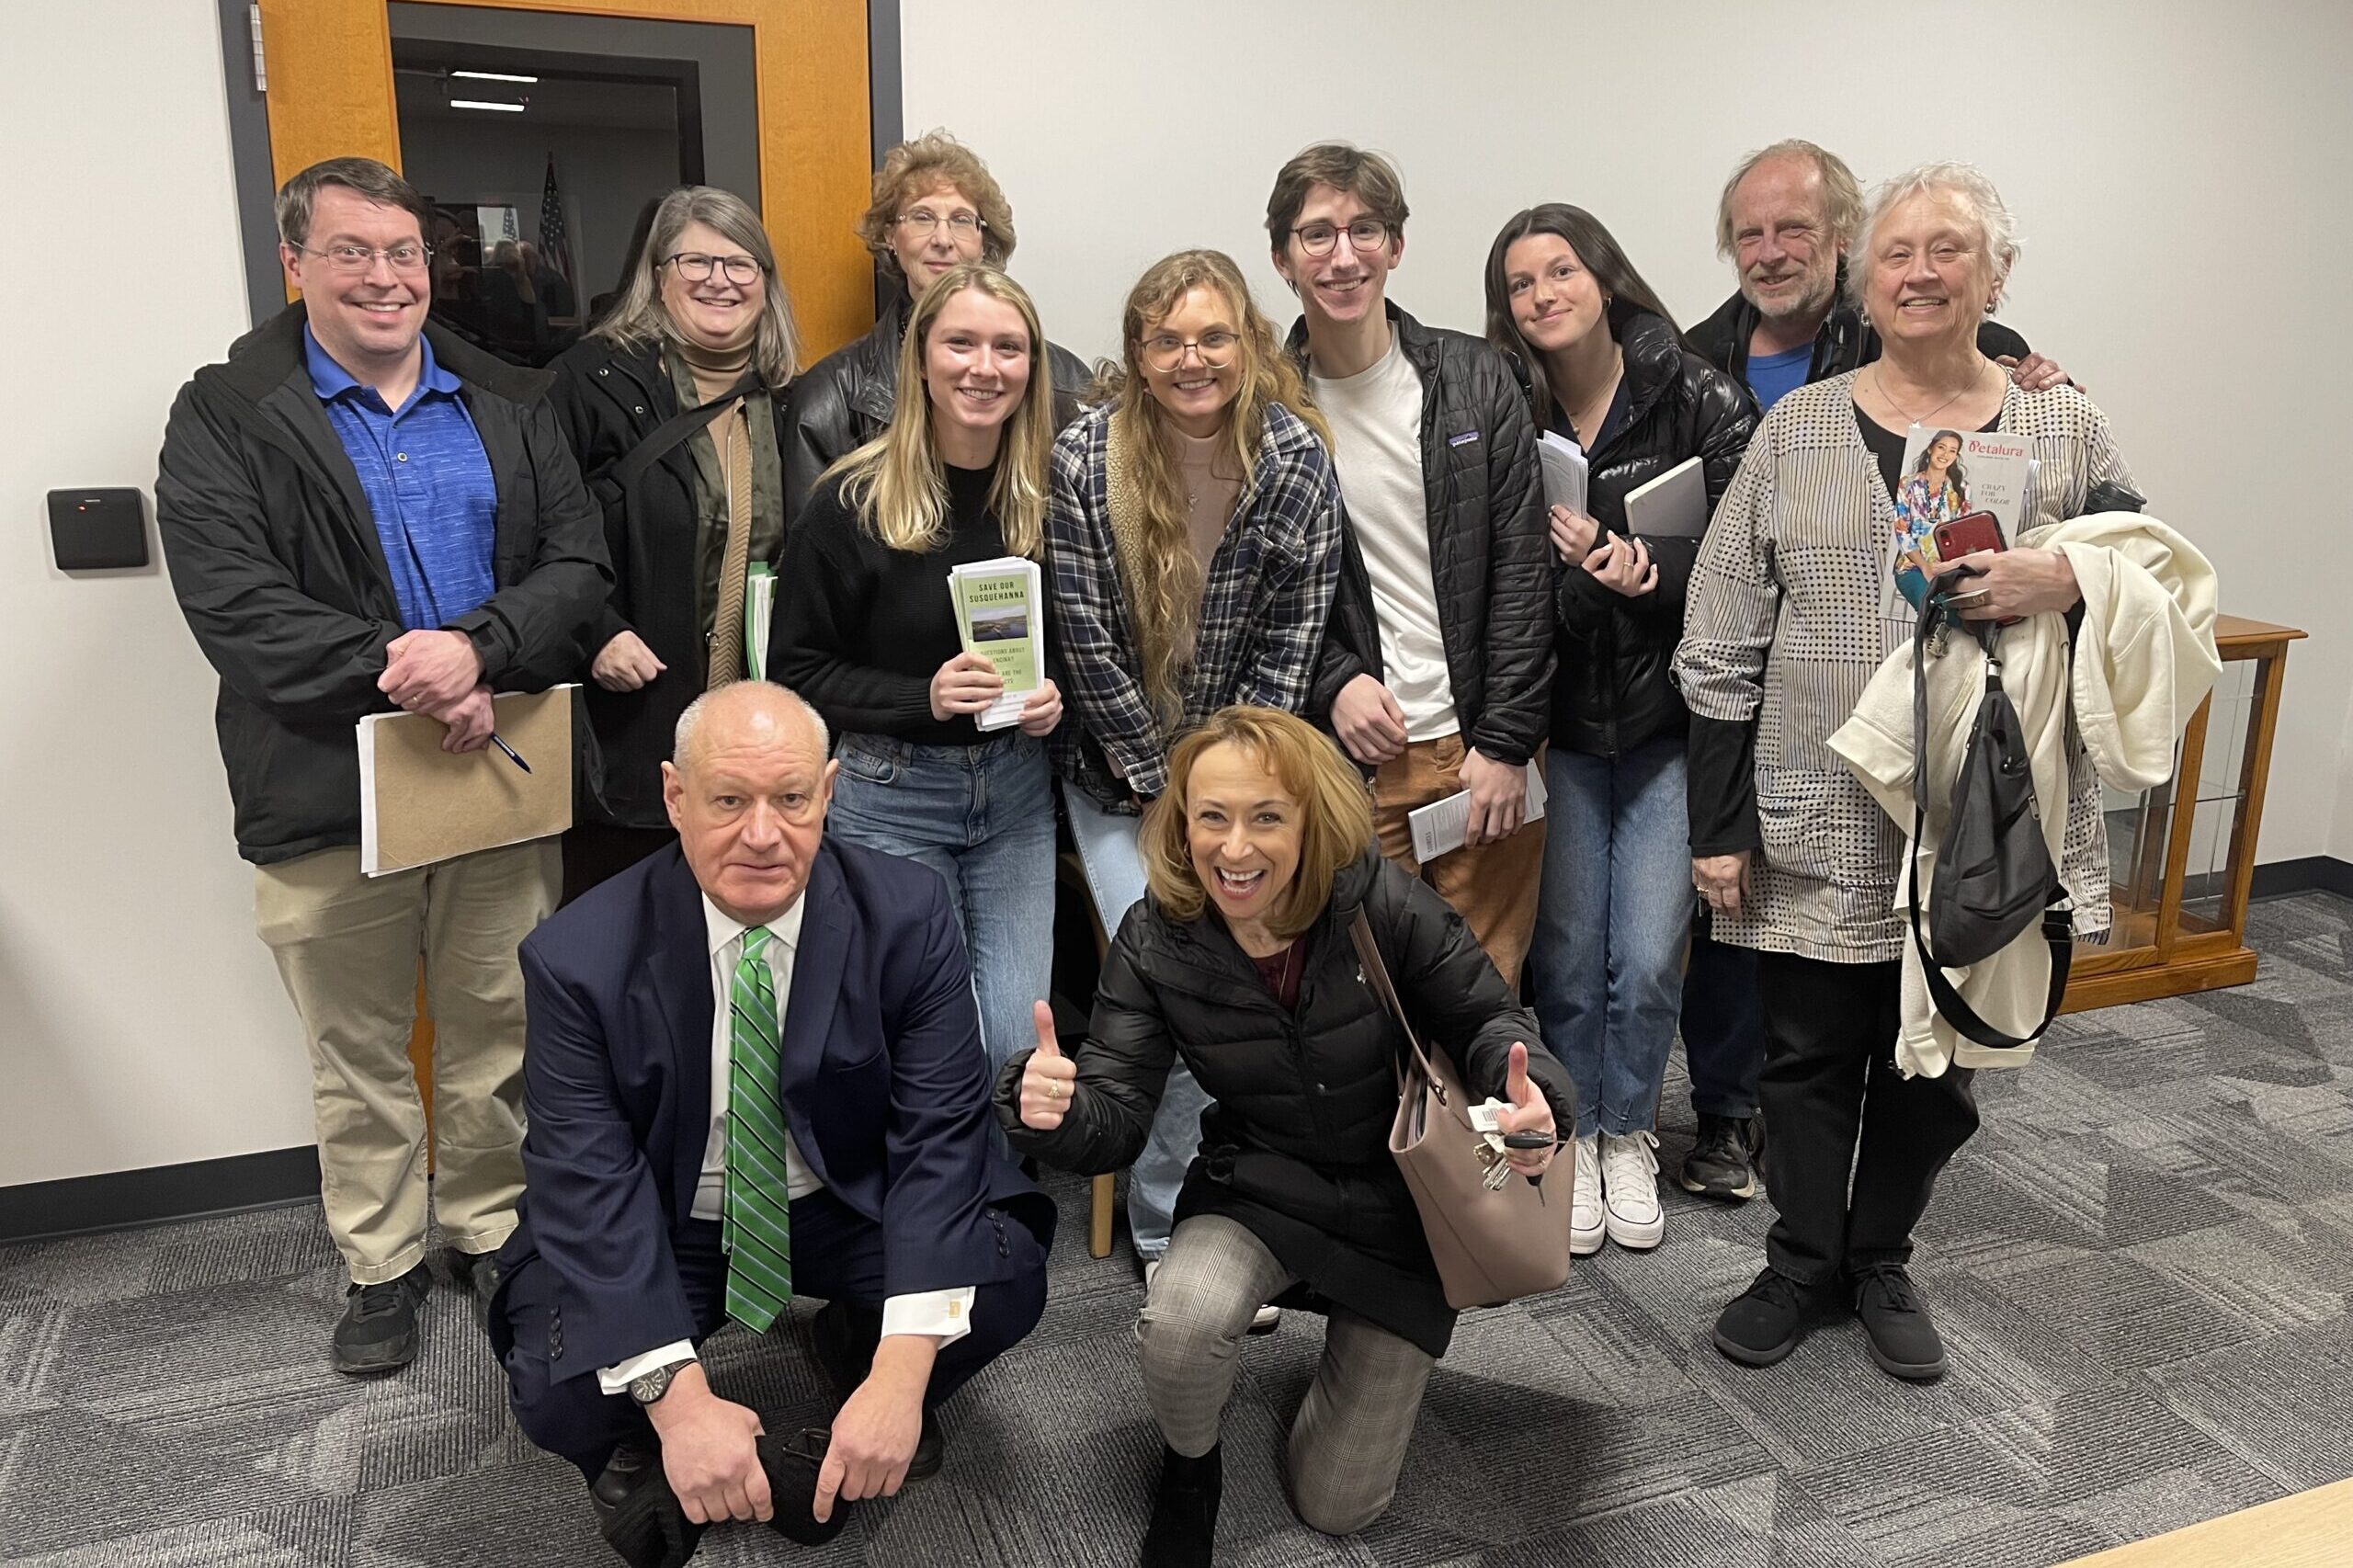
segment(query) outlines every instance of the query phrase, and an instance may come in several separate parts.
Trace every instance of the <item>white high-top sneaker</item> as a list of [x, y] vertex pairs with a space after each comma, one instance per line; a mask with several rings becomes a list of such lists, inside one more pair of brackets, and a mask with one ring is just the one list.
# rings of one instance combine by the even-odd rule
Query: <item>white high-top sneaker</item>
[[1602, 1135], [1600, 1153], [1606, 1230], [1609, 1238], [1622, 1247], [1643, 1250], [1657, 1247], [1664, 1236], [1664, 1213], [1658, 1196], [1656, 1139], [1652, 1131], [1641, 1131], [1624, 1135]]
[[1574, 1138], [1574, 1173], [1571, 1236], [1573, 1256], [1588, 1256], [1601, 1249], [1607, 1232], [1599, 1134]]

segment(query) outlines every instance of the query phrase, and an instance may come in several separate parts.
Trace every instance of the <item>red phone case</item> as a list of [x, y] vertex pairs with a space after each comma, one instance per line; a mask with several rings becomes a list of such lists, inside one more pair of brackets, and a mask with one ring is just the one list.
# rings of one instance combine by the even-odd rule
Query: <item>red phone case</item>
[[[2006, 549], [1998, 521], [1991, 512], [1978, 511], [1936, 527], [1931, 533], [1940, 568], [1948, 569], [1963, 555], [1977, 551], [2000, 551]], [[2005, 617], [1995, 623], [2002, 628], [2018, 624], [2019, 617]]]
[[1938, 562], [1948, 566], [1962, 555], [1982, 551], [2000, 551], [2006, 548], [1998, 521], [1991, 512], [1978, 511], [1937, 526], [1932, 535]]

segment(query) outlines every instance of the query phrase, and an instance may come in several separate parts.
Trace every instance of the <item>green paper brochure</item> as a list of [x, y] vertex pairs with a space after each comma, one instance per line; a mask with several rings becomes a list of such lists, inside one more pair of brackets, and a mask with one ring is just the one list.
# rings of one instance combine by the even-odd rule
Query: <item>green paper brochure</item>
[[958, 565], [949, 574], [949, 582], [962, 648], [988, 658], [1005, 682], [1004, 695], [975, 718], [977, 727], [986, 732], [1017, 723], [1026, 698], [1041, 685], [1044, 676], [1042, 577], [1037, 563], [1015, 556]]

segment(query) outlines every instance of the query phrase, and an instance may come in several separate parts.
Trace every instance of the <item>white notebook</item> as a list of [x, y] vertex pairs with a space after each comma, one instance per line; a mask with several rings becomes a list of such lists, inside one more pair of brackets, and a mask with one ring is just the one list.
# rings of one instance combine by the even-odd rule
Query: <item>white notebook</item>
[[1709, 518], [1704, 473], [1700, 460], [1694, 456], [1627, 494], [1624, 504], [1627, 531], [1635, 535], [1699, 539], [1704, 533]]
[[[1426, 863], [1465, 844], [1470, 798], [1466, 790], [1409, 812], [1408, 820], [1416, 860]], [[1526, 821], [1536, 821], [1545, 814], [1546, 793], [1540, 768], [1532, 760], [1527, 767]]]

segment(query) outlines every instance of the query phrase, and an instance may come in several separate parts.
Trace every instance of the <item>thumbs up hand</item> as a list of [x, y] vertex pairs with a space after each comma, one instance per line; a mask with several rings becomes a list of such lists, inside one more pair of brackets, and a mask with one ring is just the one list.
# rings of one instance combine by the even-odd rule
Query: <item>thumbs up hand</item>
[[1040, 999], [1032, 1006], [1038, 1041], [1037, 1047], [1026, 1063], [1021, 1081], [1018, 1108], [1021, 1123], [1035, 1131], [1052, 1131], [1061, 1125], [1074, 1092], [1076, 1071], [1074, 1062], [1060, 1051], [1050, 1005]]
[[[1558, 1137], [1552, 1108], [1527, 1073], [1528, 1052], [1524, 1043], [1515, 1041], [1510, 1048], [1506, 1087], [1508, 1107], [1497, 1114], [1497, 1124], [1504, 1134], [1537, 1132]], [[1510, 1148], [1506, 1156], [1514, 1169], [1531, 1177], [1540, 1175], [1549, 1166], [1555, 1151], [1554, 1143], [1535, 1149]]]

